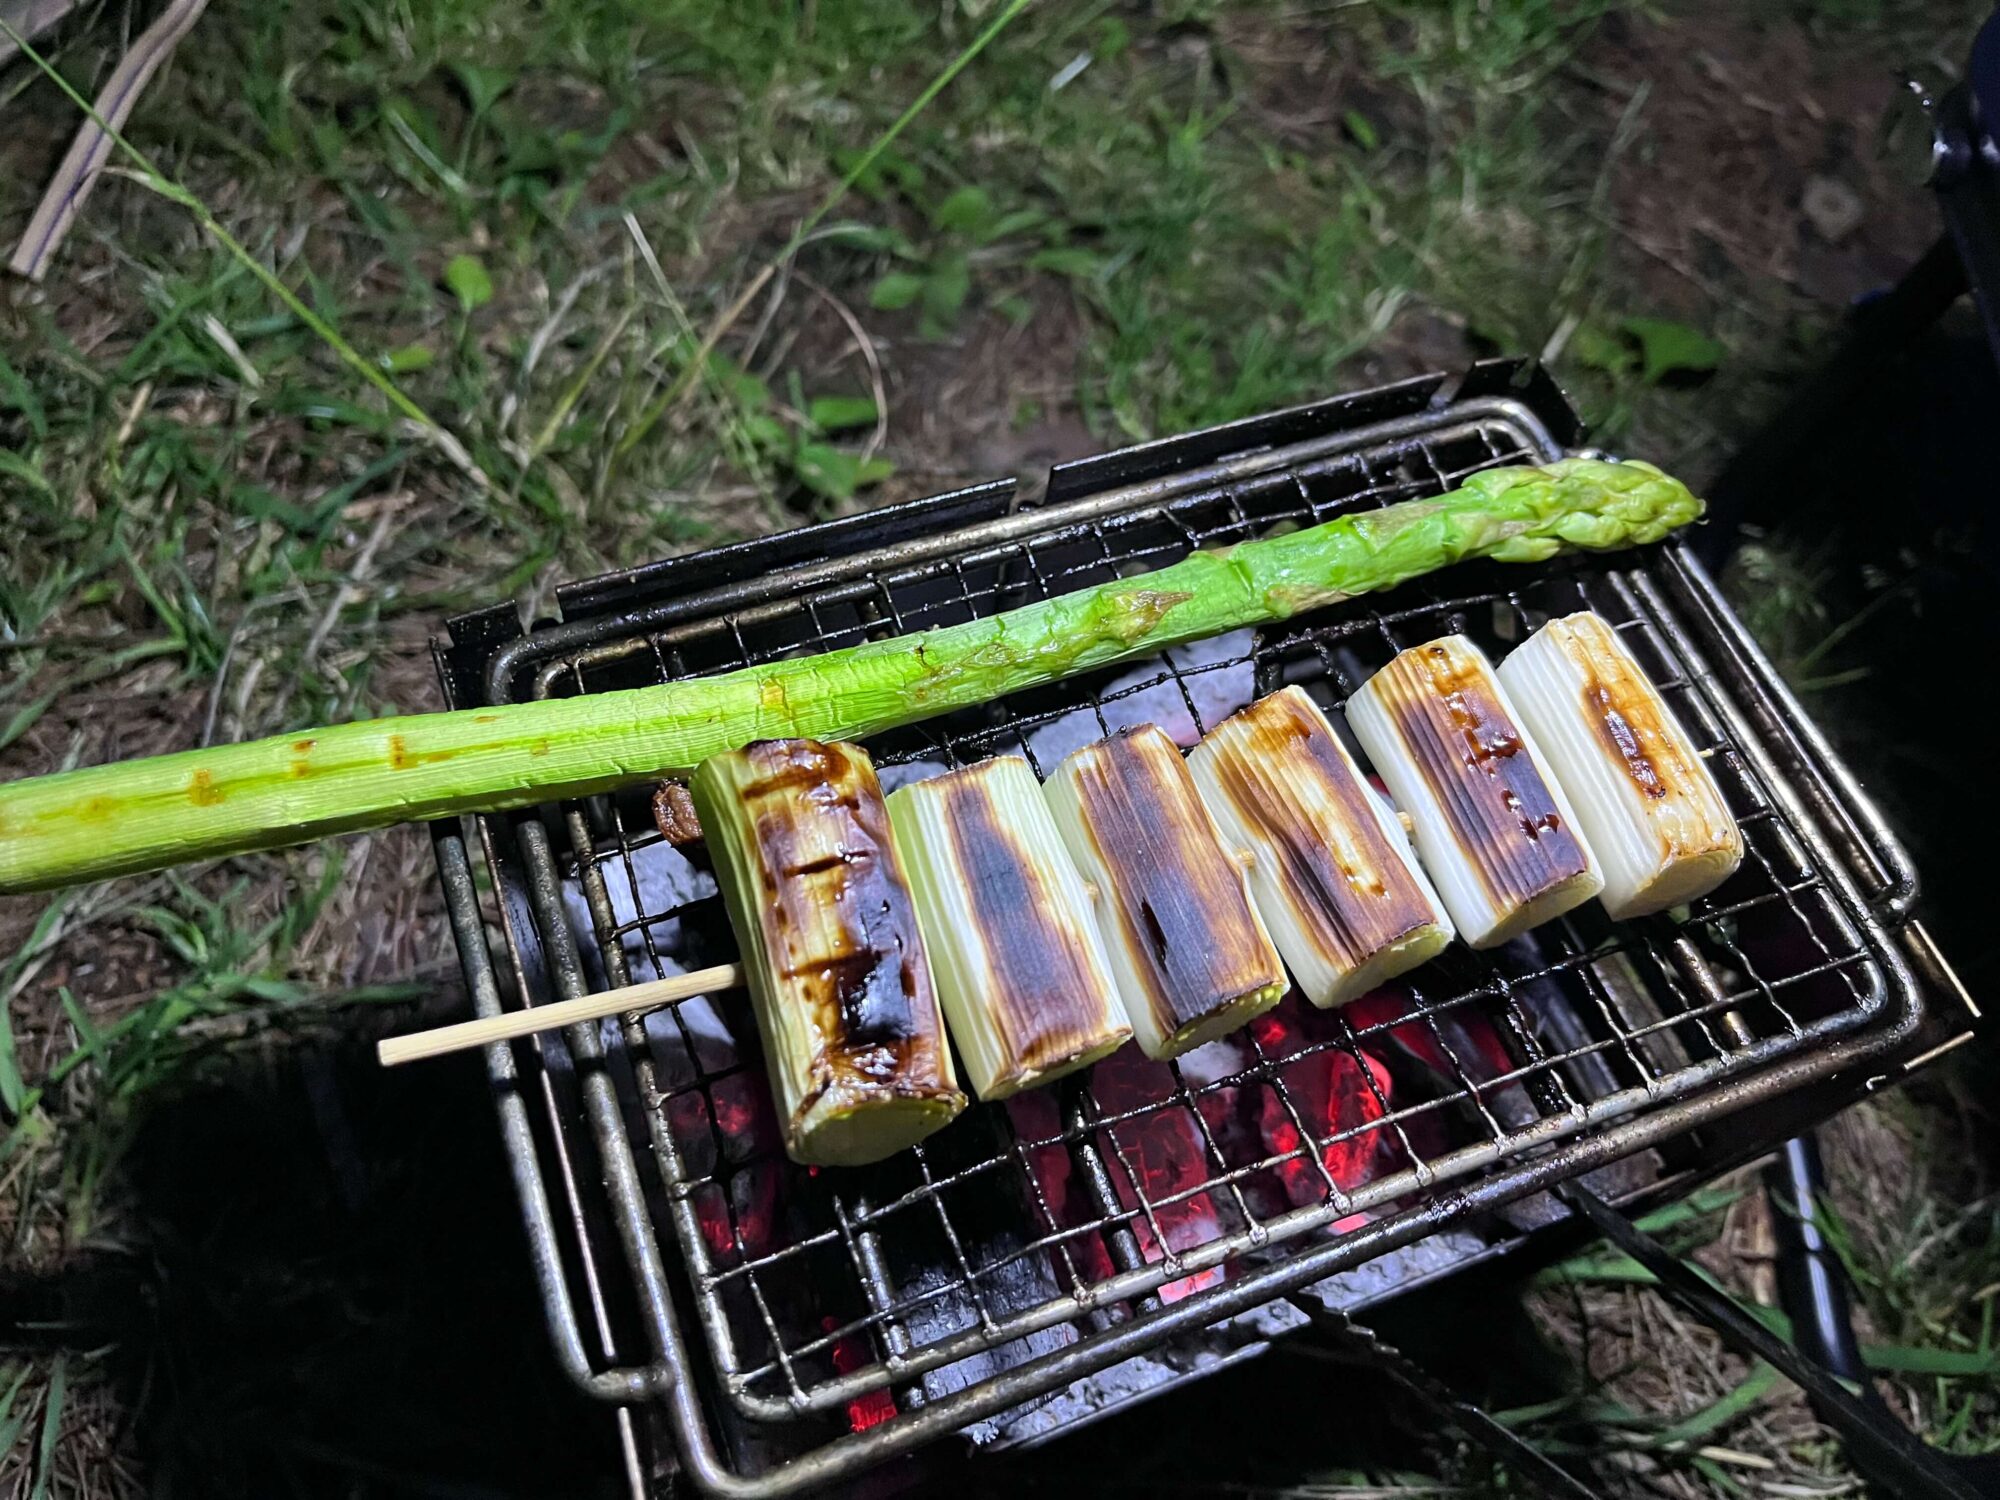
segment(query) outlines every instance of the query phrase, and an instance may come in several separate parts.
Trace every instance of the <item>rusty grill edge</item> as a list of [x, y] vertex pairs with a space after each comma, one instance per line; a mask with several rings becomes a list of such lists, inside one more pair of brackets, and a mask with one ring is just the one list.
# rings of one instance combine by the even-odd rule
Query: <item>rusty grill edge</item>
[[[1293, 680], [1335, 703], [1392, 650], [1455, 627], [1500, 642], [1563, 608], [1595, 607], [1626, 630], [1696, 738], [1709, 745], [1750, 843], [1749, 870], [1678, 926], [1665, 918], [1614, 928], [1585, 916], [1543, 930], [1537, 956], [1456, 957], [1441, 979], [1417, 974], [1416, 1007], [1456, 1071], [1457, 1090], [1393, 1106], [1366, 1128], [1400, 1138], [1400, 1165], [1345, 1190], [1322, 1164], [1321, 1147], [1283, 1077], [1310, 1050], [1358, 1051], [1370, 1029], [1332, 1038], [1206, 1081], [1175, 1074], [1170, 1094], [1122, 1113], [1100, 1107], [1086, 1075], [1064, 1090], [1059, 1130], [1024, 1139], [995, 1107], [975, 1107], [990, 1148], [918, 1146], [893, 1168], [802, 1187], [782, 1163], [728, 1162], [724, 1141], [690, 1159], [689, 1111], [713, 1130], [718, 1083], [763, 1081], [751, 1054], [714, 1069], [677, 1008], [678, 1050], [628, 1016], [608, 1049], [596, 1025], [486, 1056], [556, 1351], [576, 1382], [609, 1401], [663, 1400], [682, 1462], [699, 1484], [724, 1495], [770, 1497], [833, 1481], [1218, 1320], [1786, 1090], [1884, 1055], [1915, 1030], [1919, 996], [1891, 935], [1916, 894], [1910, 862], [1691, 558], [1675, 544], [1628, 555], [1450, 574], [1260, 631], [1238, 654], [1106, 672], [876, 740], [883, 764], [954, 763], [1025, 749], [1089, 711], [1099, 728], [1176, 698], [1201, 729], [1200, 678], [1221, 673], [1260, 692]], [[1267, 530], [1444, 488], [1475, 467], [1557, 457], [1574, 431], [1558, 392], [1494, 361], [1458, 385], [1422, 381], [1056, 471], [1046, 500], [936, 527], [951, 498], [905, 507], [910, 535], [762, 575], [686, 588], [641, 574], [565, 592], [578, 618], [501, 639], [489, 623], [440, 659], [456, 703], [661, 680], [948, 622]], [[496, 963], [464, 827], [433, 829], [451, 924], [480, 1014], [645, 979], [681, 966], [694, 910], [648, 911], [641, 865], [658, 837], [616, 796], [472, 821], [508, 968]], [[1174, 1252], [1119, 1131], [1164, 1110], [1185, 1111], [1205, 1143], [1198, 1193], [1225, 1205], [1214, 1236]], [[778, 1466], [742, 1471], [718, 1433], [716, 1403], [779, 1431], [888, 1388], [902, 1409], [880, 1425], [812, 1445]], [[1306, 1137], [1291, 1153], [1233, 1157], [1205, 1125], [1199, 1101], [1219, 1089], [1267, 1090]], [[778, 1172], [792, 1226], [775, 1244], [744, 1245], [735, 1208], [723, 1199], [732, 1244], [715, 1244], [714, 1194], [764, 1170]], [[1437, 1026], [1456, 1006], [1480, 1007], [1509, 1045], [1514, 1070], [1474, 1081]], [[958, 1231], [966, 1191], [1015, 1196], [1023, 1228], [1004, 1256], [983, 1261]], [[1051, 1329], [1069, 1340], [947, 1393], [925, 1393], [924, 1374]], [[1271, 1215], [1252, 1207], [1245, 1186], [1291, 1159], [1325, 1178], [1323, 1199]], [[891, 1260], [916, 1235], [946, 1246], [947, 1279], [907, 1294], [894, 1285]], [[1031, 1305], [990, 1308], [981, 1289], [1017, 1261], [1045, 1263], [1050, 1293]], [[1060, 1223], [1032, 1160], [1061, 1150], [1093, 1211]], [[1434, 1109], [1483, 1132], [1437, 1155], [1413, 1150], [1404, 1124]], [[1736, 943], [1750, 928], [1784, 930], [1818, 950], [1807, 962], [1757, 963]], [[1552, 1048], [1535, 986], [1553, 986], [1591, 1030]], [[768, 1286], [834, 1276], [815, 1327]], [[584, 1207], [600, 1174], [625, 1282], [611, 1286], [610, 1249]], [[1493, 1102], [1507, 1091], [1533, 1099], [1534, 1118], [1502, 1123]], [[1228, 1277], [1164, 1302], [1159, 1291], [1216, 1266]], [[911, 1324], [954, 1308], [966, 1326], [913, 1336]], [[1086, 1239], [1104, 1247], [1109, 1275], [1078, 1267]], [[1614, 963], [1642, 978], [1636, 991], [1606, 981]]]

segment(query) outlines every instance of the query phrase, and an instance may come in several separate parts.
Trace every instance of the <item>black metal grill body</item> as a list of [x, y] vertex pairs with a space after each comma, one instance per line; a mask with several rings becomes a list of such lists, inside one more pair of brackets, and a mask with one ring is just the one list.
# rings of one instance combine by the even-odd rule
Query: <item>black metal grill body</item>
[[[664, 1400], [683, 1462], [711, 1490], [764, 1497], [828, 1482], [949, 1431], [1034, 1435], [1022, 1412], [1059, 1410], [1066, 1387], [1396, 1249], [1463, 1231], [1481, 1214], [1898, 1048], [1918, 1026], [1920, 998], [1893, 936], [1916, 892], [1908, 860], [1687, 554], [1675, 544], [1607, 557], [1458, 567], [1399, 589], [939, 718], [869, 742], [888, 784], [999, 753], [1023, 753], [1044, 773], [1067, 751], [1130, 723], [1159, 722], [1184, 743], [1253, 697], [1294, 682], [1331, 707], [1398, 649], [1460, 630], [1499, 653], [1553, 615], [1591, 607], [1615, 624], [1704, 748], [1747, 835], [1744, 870], [1689, 914], [1613, 926], [1591, 907], [1487, 955], [1455, 949], [1410, 978], [1404, 1016], [1357, 1025], [1286, 1001], [1283, 1033], [1254, 1027], [1176, 1064], [1110, 1063], [1019, 1105], [975, 1107], [943, 1133], [875, 1169], [815, 1172], [789, 1163], [777, 1143], [746, 998], [726, 995], [488, 1053], [557, 1348], [579, 1382], [610, 1400]], [[1557, 457], [1579, 434], [1559, 391], [1522, 365], [1490, 361], [1455, 382], [1429, 378], [1060, 468], [1033, 500], [1004, 482], [573, 586], [558, 596], [565, 622], [525, 630], [504, 610], [459, 619], [439, 660], [453, 705], [634, 687], [945, 625], [1271, 531], [1447, 489], [1478, 468]], [[474, 822], [497, 932], [489, 933], [464, 832], [440, 824], [436, 847], [475, 1004], [490, 1012], [674, 974], [731, 957], [730, 937], [698, 848], [670, 849], [651, 826], [644, 789]], [[1367, 1101], [1353, 1119], [1326, 1113], [1329, 1083]], [[1254, 1321], [1223, 1353], [1274, 1331]]]

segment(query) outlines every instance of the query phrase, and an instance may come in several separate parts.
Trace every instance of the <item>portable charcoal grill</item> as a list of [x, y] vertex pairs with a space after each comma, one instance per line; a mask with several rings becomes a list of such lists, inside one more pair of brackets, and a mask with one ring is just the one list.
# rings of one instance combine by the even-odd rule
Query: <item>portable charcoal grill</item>
[[[1591, 607], [1618, 626], [1710, 758], [1747, 836], [1744, 870], [1686, 919], [1610, 925], [1594, 905], [1487, 955], [1455, 947], [1393, 994], [1324, 1014], [1292, 998], [1233, 1037], [1164, 1066], [1125, 1052], [1061, 1086], [983, 1107], [878, 1168], [816, 1171], [789, 1163], [779, 1144], [746, 996], [727, 995], [488, 1050], [487, 1059], [555, 1348], [583, 1389], [662, 1419], [687, 1473], [718, 1493], [765, 1498], [828, 1485], [951, 1432], [989, 1449], [1020, 1445], [1261, 1349], [1313, 1307], [1357, 1307], [1515, 1243], [1562, 1212], [1534, 1194], [1584, 1177], [1615, 1197], [1679, 1191], [1751, 1142], [1704, 1129], [1746, 1106], [1772, 1111], [1886, 1069], [1932, 1039], [1906, 950], [1916, 877], [1897, 843], [1682, 546], [1603, 557], [1456, 567], [1396, 590], [959, 712], [869, 742], [887, 785], [998, 753], [1021, 752], [1043, 773], [1068, 751], [1127, 724], [1159, 722], [1184, 743], [1240, 705], [1289, 682], [1334, 705], [1399, 649], [1456, 630], [1501, 651], [1552, 615]], [[1556, 458], [1581, 436], [1561, 393], [1533, 366], [1489, 360], [1456, 379], [1429, 377], [1056, 468], [1039, 496], [1002, 481], [570, 586], [557, 596], [563, 621], [524, 627], [506, 607], [456, 619], [438, 660], [452, 707], [653, 684], [953, 623], [1294, 524], [1445, 490], [1475, 469]], [[466, 833], [456, 821], [434, 830], [449, 913], [475, 1005], [483, 1015], [692, 970], [735, 953], [700, 847], [665, 843], [640, 789], [469, 822], [492, 887], [482, 898]]]

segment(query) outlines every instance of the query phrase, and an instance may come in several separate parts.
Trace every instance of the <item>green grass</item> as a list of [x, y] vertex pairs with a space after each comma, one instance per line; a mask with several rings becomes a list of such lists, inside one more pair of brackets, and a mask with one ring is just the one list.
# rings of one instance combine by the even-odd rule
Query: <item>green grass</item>
[[[130, 140], [298, 301], [294, 308], [169, 192], [107, 178], [44, 287], [0, 308], [0, 776], [436, 701], [423, 639], [451, 611], [505, 599], [542, 610], [556, 581], [982, 477], [968, 455], [989, 414], [930, 399], [955, 379], [1017, 427], [1073, 418], [1108, 445], [1225, 420], [1486, 351], [1549, 352], [1607, 441], [1698, 472], [1774, 398], [1831, 311], [1771, 283], [1761, 268], [1704, 270], [1729, 296], [1701, 297], [1633, 251], [1614, 188], [1646, 165], [1659, 94], [1616, 73], [1605, 28], [1670, 29], [1673, 8], [1589, 0], [1388, 0], [1356, 5], [1031, 5], [871, 162], [864, 153], [1002, 11], [995, 0], [737, 5], [708, 0], [567, 0], [532, 8], [486, 0], [313, 0], [277, 7], [218, 0], [131, 123]], [[427, 883], [421, 849], [375, 840], [0, 908], [0, 1124], [16, 1245], [54, 1257], [116, 1212], [116, 1157], [149, 1099], [185, 1080], [233, 1020], [381, 999], [381, 982], [351, 976], [358, 914], [393, 909], [433, 956], [447, 940], [412, 892]], [[1818, 49], [1917, 59], [1958, 51], [1982, 8], [1847, 0], [1790, 8]], [[0, 83], [14, 138], [0, 145], [0, 231], [21, 222], [73, 113], [19, 62]], [[1965, 1322], [1922, 1316], [1916, 1287], [1878, 1329], [1889, 1342], [1964, 1348]], [[1788, 615], [1807, 674], [1839, 659], [1838, 622], [1812, 619], [1809, 565]], [[105, 73], [114, 26], [59, 35], [56, 64], [85, 93]], [[66, 970], [95, 950], [121, 955], [141, 984]], [[881, 343], [882, 389], [840, 310]], [[383, 383], [437, 421], [446, 442], [410, 422]], [[798, 232], [850, 176], [854, 187], [796, 247]], [[314, 323], [335, 331], [374, 375], [345, 360]]]

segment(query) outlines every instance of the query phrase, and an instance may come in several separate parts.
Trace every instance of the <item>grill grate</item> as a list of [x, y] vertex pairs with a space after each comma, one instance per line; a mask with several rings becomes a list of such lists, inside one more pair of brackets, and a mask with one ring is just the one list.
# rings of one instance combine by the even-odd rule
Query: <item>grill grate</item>
[[[1837, 873], [1797, 798], [1781, 795], [1745, 724], [1660, 590], [1676, 554], [1516, 566], [1472, 565], [1258, 632], [1243, 631], [883, 735], [869, 742], [887, 786], [1000, 753], [1021, 753], [1044, 775], [1067, 751], [1132, 723], [1158, 722], [1185, 745], [1243, 703], [1291, 682], [1333, 707], [1399, 649], [1459, 630], [1499, 653], [1554, 614], [1593, 608], [1618, 627], [1710, 760], [1747, 837], [1743, 870], [1689, 914], [1613, 926], [1592, 905], [1487, 955], [1456, 946], [1406, 982], [1397, 1001], [1323, 1014], [1290, 998], [1267, 1019], [1171, 1065], [1148, 1064], [1131, 1051], [1051, 1090], [973, 1109], [943, 1133], [875, 1169], [823, 1173], [791, 1164], [779, 1146], [746, 997], [711, 997], [626, 1023], [611, 1045], [627, 1127], [647, 1141], [659, 1181], [652, 1206], [634, 1202], [628, 1236], [664, 1219], [677, 1245], [719, 1390], [741, 1415], [767, 1423], [844, 1410], [857, 1430], [952, 1395], [960, 1362], [988, 1354], [1000, 1368], [1076, 1344], [1382, 1221], [1436, 1209], [1442, 1184], [1549, 1157], [1561, 1140], [1710, 1091], [1725, 1077], [1808, 1050], [1881, 1015], [1901, 981], [1867, 908]], [[1143, 497], [1128, 509], [1060, 505], [969, 534], [967, 545], [787, 594], [738, 591], [729, 608], [638, 629], [608, 629], [548, 658], [524, 688], [543, 697], [673, 680], [953, 623], [1289, 526], [1445, 490], [1479, 468], [1552, 456], [1547, 435], [1512, 402], [1487, 402], [1406, 436]], [[559, 992], [639, 982], [729, 958], [734, 947], [700, 849], [664, 843], [640, 787], [518, 823], [529, 908]], [[521, 880], [488, 834], [497, 882]]]

